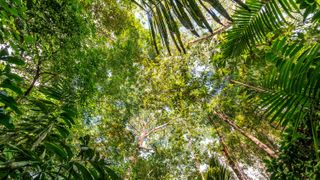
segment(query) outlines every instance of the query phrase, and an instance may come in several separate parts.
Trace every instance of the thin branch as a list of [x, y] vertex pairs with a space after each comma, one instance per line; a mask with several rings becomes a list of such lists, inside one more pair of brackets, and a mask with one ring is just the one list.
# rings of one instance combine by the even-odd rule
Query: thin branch
[[57, 73], [45, 72], [41, 72], [40, 75], [45, 74], [51, 75], [54, 76], [60, 75]]
[[147, 137], [151, 134], [161, 130], [165, 128], [168, 124], [169, 123], [165, 123], [165, 124], [158, 126], [154, 128], [147, 132], [145, 129], [145, 127], [142, 131], [138, 139], [138, 148], [141, 149], [141, 148], [145, 149], [147, 148], [143, 147], [143, 143]]
[[164, 128], [170, 123], [165, 123], [165, 124], [158, 126], [154, 128], [145, 134], [145, 137], [147, 137], [151, 134], [163, 129]]
[[23, 96], [25, 97], [29, 95], [31, 92], [36, 82], [39, 78], [40, 77], [40, 73], [41, 69], [40, 68], [42, 62], [39, 58], [36, 69], [36, 73], [29, 87], [26, 91]]
[[236, 84], [241, 85], [250, 89], [257, 90], [255, 91], [266, 93], [264, 92], [268, 92], [268, 91], [259, 87], [252, 86], [241, 82], [239, 81], [234, 80], [230, 80], [230, 81], [232, 84]]
[[132, 127], [133, 133], [139, 134], [138, 133], [138, 131], [129, 121], [128, 124], [130, 127], [131, 129]]
[[137, 148], [148, 151], [152, 151], [153, 149], [152, 148], [148, 148], [143, 146], [140, 146]]
[[210, 34], [195, 40], [188, 42], [188, 45], [192, 45], [198, 43], [209, 39], [216, 35], [223, 33], [225, 30], [231, 26], [231, 24], [228, 24], [223, 27], [217, 30]]

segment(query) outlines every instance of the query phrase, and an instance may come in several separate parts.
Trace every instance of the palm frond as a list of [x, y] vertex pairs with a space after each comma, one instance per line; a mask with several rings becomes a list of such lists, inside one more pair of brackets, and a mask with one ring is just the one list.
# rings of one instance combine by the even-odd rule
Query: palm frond
[[273, 72], [269, 74], [265, 81], [260, 85], [263, 87], [270, 90], [266, 95], [261, 105], [262, 107], [266, 108], [266, 115], [270, 115], [273, 121], [277, 119], [281, 125], [286, 126], [288, 122], [288, 120], [295, 121], [294, 124], [298, 124], [306, 114], [305, 113], [314, 105], [320, 103], [320, 76], [319, 55], [320, 45], [316, 43], [309, 45], [305, 45], [298, 42], [289, 43], [287, 38], [277, 39], [267, 57], [268, 59], [275, 62], [276, 66]]
[[299, 127], [306, 125], [311, 127], [312, 136], [313, 138], [316, 157], [319, 158], [319, 135], [318, 131], [319, 127], [318, 119], [318, 115], [320, 104], [320, 47], [319, 43], [312, 40], [309, 42], [305, 42], [294, 38], [280, 37], [274, 41], [269, 53], [266, 54], [266, 59], [270, 61], [275, 65], [272, 72], [269, 73], [260, 86], [265, 89], [262, 101], [260, 105], [264, 112], [266, 117], [270, 117], [271, 122], [275, 121], [283, 127], [294, 126], [297, 131]]
[[[205, 29], [207, 29], [211, 34], [213, 31], [207, 19], [205, 13], [207, 13], [211, 16], [213, 20], [222, 25], [224, 24], [221, 22], [222, 16], [229, 21], [232, 21], [232, 19], [226, 10], [218, 0], [160, 0], [162, 1], [154, 0], [141, 0], [141, 3], [134, 1], [141, 8], [146, 11], [153, 40], [153, 44], [156, 46], [156, 50], [158, 51], [157, 44], [157, 40], [156, 35], [159, 33], [162, 44], [165, 45], [169, 53], [170, 53], [169, 45], [171, 40], [175, 45], [179, 52], [185, 52], [184, 46], [182, 41], [179, 27], [180, 23], [193, 34], [199, 38], [199, 34], [196, 30], [196, 26]], [[244, 3], [239, 0], [234, 1], [245, 9], [250, 9]]]
[[318, 7], [320, 4], [320, 3], [314, 0], [311, 1], [307, 0], [300, 0], [296, 2], [298, 3], [301, 10], [303, 10], [303, 16], [304, 22], [311, 14], [312, 20], [313, 21], [318, 21], [319, 23], [320, 17], [319, 19], [319, 14], [320, 12]]
[[231, 29], [227, 33], [226, 37], [228, 41], [224, 46], [224, 51], [226, 56], [236, 57], [253, 46], [258, 42], [262, 42], [266, 37], [267, 33], [272, 32], [282, 27], [286, 23], [289, 17], [293, 17], [291, 14], [300, 10], [297, 5], [293, 0], [268, 0], [264, 1], [260, 0], [249, 0], [246, 4], [250, 10], [250, 11], [243, 7], [239, 8], [232, 17], [234, 21]]
[[157, 34], [159, 34], [162, 44], [164, 44], [170, 53], [169, 46], [171, 39], [179, 51], [185, 52], [184, 46], [181, 38], [179, 26], [180, 24], [196, 36], [200, 36], [196, 29], [198, 27], [205, 29], [212, 33], [211, 26], [207, 20], [206, 12], [213, 20], [219, 24], [224, 25], [221, 20], [224, 19], [232, 23], [232, 27], [227, 33], [228, 42], [224, 44], [224, 51], [226, 56], [234, 57], [256, 45], [255, 44], [263, 41], [269, 32], [274, 32], [290, 22], [289, 19], [295, 19], [294, 14], [301, 14], [304, 19], [310, 18], [315, 22], [320, 20], [320, 13], [317, 2], [304, 0], [299, 1], [291, 0], [250, 0], [244, 3], [240, 0], [233, 1], [240, 6], [231, 17], [222, 5], [219, 0], [164, 0], [160, 1], [150, 0], [141, 0], [140, 4], [135, 1], [140, 7], [147, 12], [152, 37], [157, 51]]

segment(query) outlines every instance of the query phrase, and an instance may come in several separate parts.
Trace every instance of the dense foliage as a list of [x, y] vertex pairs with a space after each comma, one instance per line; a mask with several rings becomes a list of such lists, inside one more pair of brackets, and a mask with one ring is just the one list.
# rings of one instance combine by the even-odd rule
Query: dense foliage
[[139, 1], [115, 0], [1, 0], [0, 6], [0, 179], [7, 179], [303, 179], [320, 179], [320, 120], [320, 54], [319, 36], [320, 4], [318, 0], [236, 0], [232, 1], [206, 0], [143, 0]]

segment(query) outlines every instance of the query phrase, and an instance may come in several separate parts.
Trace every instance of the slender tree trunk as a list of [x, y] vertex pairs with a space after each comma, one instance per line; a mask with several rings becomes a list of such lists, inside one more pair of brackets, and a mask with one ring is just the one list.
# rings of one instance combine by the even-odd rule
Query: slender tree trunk
[[166, 128], [169, 123], [165, 123], [150, 130], [147, 130], [147, 124], [145, 124], [140, 132], [135, 132], [140, 135], [137, 137], [138, 143], [137, 141], [137, 146], [134, 152], [129, 158], [129, 159], [131, 163], [129, 167], [126, 172], [124, 179], [127, 180], [131, 179], [133, 167], [135, 166], [138, 160], [138, 155], [139, 157], [140, 150], [144, 149], [145, 150], [153, 150], [143, 146], [144, 141], [152, 134], [157, 132]]
[[200, 162], [198, 158], [196, 156], [195, 158], [195, 164], [201, 176], [202, 180], [205, 180], [205, 177], [203, 173], [200, 168], [201, 163]]
[[124, 180], [130, 180], [132, 176], [133, 167], [136, 165], [139, 153], [139, 151], [137, 148], [134, 153], [129, 157], [129, 161], [131, 162], [129, 165], [128, 169], [126, 171], [125, 175]]
[[213, 121], [212, 122], [218, 136], [220, 144], [222, 145], [223, 151], [224, 154], [227, 159], [228, 163], [238, 178], [240, 180], [245, 180], [249, 179], [247, 177], [241, 168], [239, 167], [237, 162], [233, 160], [227, 146], [224, 141], [223, 137], [220, 133], [216, 126], [215, 125]]
[[188, 144], [188, 148], [190, 149], [192, 154], [194, 154], [195, 158], [194, 156], [195, 164], [196, 168], [201, 176], [201, 179], [204, 180], [205, 180], [205, 177], [203, 173], [200, 168], [201, 163], [200, 162], [198, 157], [197, 154], [194, 153], [192, 144], [192, 140], [190, 139]]
[[232, 121], [224, 114], [216, 111], [214, 111], [215, 116], [216, 115], [222, 120], [238, 131], [243, 135], [246, 137], [255, 144], [262, 150], [267, 153], [270, 157], [275, 158], [279, 157], [278, 156], [274, 150], [273, 150], [265, 144], [255, 137], [249, 133], [245, 131], [238, 126]]

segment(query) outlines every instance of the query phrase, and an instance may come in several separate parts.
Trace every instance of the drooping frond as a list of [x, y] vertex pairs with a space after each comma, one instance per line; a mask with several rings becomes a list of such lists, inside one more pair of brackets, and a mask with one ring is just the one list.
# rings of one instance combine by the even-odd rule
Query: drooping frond
[[294, 125], [294, 127], [301, 127], [301, 124], [308, 124], [311, 128], [315, 151], [318, 159], [319, 157], [319, 136], [318, 132], [319, 126], [317, 114], [316, 112], [319, 111], [320, 103], [320, 68], [319, 64], [320, 54], [320, 46], [317, 42], [309, 44], [301, 42], [288, 43], [288, 38], [283, 38], [277, 40], [272, 47], [272, 52], [266, 57], [270, 60], [275, 61], [276, 67], [263, 84], [261, 85], [269, 89], [264, 97], [261, 105], [265, 110], [265, 115], [271, 117], [271, 121], [276, 121], [285, 128], [289, 124]]
[[310, 1], [304, 0], [300, 1], [290, 0], [250, 0], [244, 3], [240, 0], [233, 0], [239, 7], [231, 17], [218, 0], [164, 0], [160, 1], [150, 0], [141, 0], [141, 3], [134, 1], [141, 8], [147, 12], [152, 37], [157, 51], [157, 34], [159, 34], [162, 42], [170, 52], [168, 45], [172, 41], [179, 51], [185, 51], [181, 38], [179, 25], [180, 24], [191, 32], [196, 36], [200, 36], [196, 29], [198, 27], [206, 29], [212, 33], [211, 25], [208, 21], [206, 13], [215, 21], [223, 26], [222, 17], [232, 23], [232, 28], [228, 31], [227, 36], [228, 41], [224, 46], [224, 51], [226, 56], [236, 56], [256, 45], [255, 44], [263, 41], [269, 32], [274, 32], [290, 22], [289, 19], [295, 19], [294, 14], [300, 14], [305, 21], [311, 15], [313, 22], [320, 20], [320, 12], [318, 9], [319, 4], [315, 1]]
[[239, 55], [243, 52], [249, 49], [257, 43], [263, 41], [268, 33], [276, 30], [282, 27], [286, 23], [289, 17], [293, 17], [291, 14], [300, 10], [294, 0], [251, 0], [245, 3], [249, 7], [250, 11], [242, 7], [239, 8], [232, 17], [234, 20], [232, 27], [227, 33], [227, 37], [228, 41], [224, 46], [224, 51], [226, 56], [234, 57]]
[[261, 105], [266, 109], [266, 115], [270, 115], [272, 117], [272, 121], [277, 120], [279, 121], [281, 125], [286, 126], [289, 120], [294, 121], [293, 124], [298, 124], [300, 120], [304, 117], [306, 110], [310, 110], [311, 106], [319, 104], [320, 100], [320, 76], [319, 55], [320, 45], [316, 43], [310, 45], [306, 45], [299, 42], [288, 43], [288, 38], [277, 39], [272, 47], [271, 52], [265, 57], [276, 63], [276, 68], [270, 73], [265, 81], [261, 84], [264, 88], [269, 89]]
[[[213, 20], [222, 25], [224, 24], [221, 22], [222, 16], [229, 21], [232, 21], [232, 19], [225, 8], [221, 4], [218, 0], [152, 0], [141, 0], [141, 3], [134, 1], [140, 8], [144, 9], [147, 13], [150, 28], [153, 40], [157, 51], [157, 40], [156, 35], [159, 34], [161, 41], [166, 47], [170, 54], [169, 44], [171, 40], [179, 51], [185, 52], [184, 46], [181, 38], [180, 31], [179, 27], [180, 23], [193, 34], [198, 37], [200, 37], [195, 27], [199, 27], [207, 30], [212, 33], [213, 31], [206, 17], [206, 12], [211, 16]], [[249, 9], [241, 0], [234, 1], [245, 9]]]

